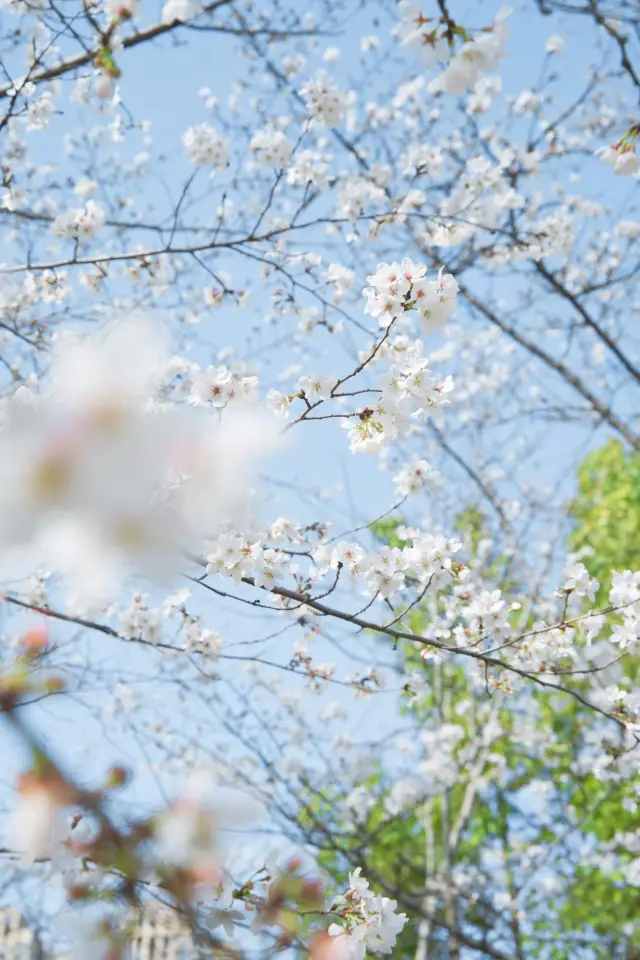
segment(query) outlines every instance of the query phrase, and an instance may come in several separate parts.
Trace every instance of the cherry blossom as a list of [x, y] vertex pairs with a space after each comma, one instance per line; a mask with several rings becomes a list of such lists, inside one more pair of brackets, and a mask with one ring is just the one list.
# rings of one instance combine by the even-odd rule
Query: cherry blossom
[[214, 172], [226, 166], [229, 162], [228, 143], [225, 137], [220, 134], [206, 121], [187, 130], [183, 137], [183, 142], [188, 159], [198, 166], [214, 166]]
[[[556, 0], [500, 9], [491, 25], [483, 5], [433, 0], [377, 5], [375, 16], [328, 1], [264, 0], [263, 5], [169, 0], [155, 9], [134, 0], [57, 4], [0, 1], [12, 24], [3, 41], [0, 91], [2, 254], [0, 293], [0, 706], [4, 743], [3, 897], [36, 921], [44, 942], [71, 956], [120, 958], [137, 949], [138, 922], [153, 910], [175, 918], [181, 949], [245, 957], [293, 952], [324, 960], [382, 955], [514, 957], [581, 950], [587, 959], [634, 954], [633, 889], [638, 880], [637, 795], [640, 702], [634, 683], [640, 638], [640, 579], [634, 535], [638, 438], [638, 211], [637, 18], [630, 8], [617, 20], [596, 0], [579, 12]], [[616, 917], [580, 912], [591, 888], [616, 898]]]

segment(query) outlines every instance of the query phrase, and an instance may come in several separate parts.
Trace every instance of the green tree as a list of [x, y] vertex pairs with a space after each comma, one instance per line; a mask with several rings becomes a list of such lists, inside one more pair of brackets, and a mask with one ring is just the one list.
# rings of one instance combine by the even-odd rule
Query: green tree
[[[403, 649], [407, 675], [425, 679], [421, 694], [409, 698], [405, 713], [417, 736], [455, 726], [458, 737], [449, 757], [460, 773], [442, 789], [394, 814], [387, 806], [393, 779], [383, 768], [365, 784], [376, 802], [356, 828], [340, 818], [342, 795], [333, 787], [310, 798], [305, 828], [318, 845], [320, 863], [341, 883], [346, 869], [362, 865], [363, 873], [397, 900], [410, 918], [393, 954], [399, 960], [463, 960], [477, 956], [514, 960], [631, 960], [640, 954], [640, 931], [637, 926], [637, 887], [626, 882], [624, 868], [635, 856], [624, 842], [633, 834], [636, 817], [635, 788], [623, 739], [616, 727], [567, 694], [539, 687], [478, 703], [477, 678], [453, 662], [426, 662], [410, 642]], [[572, 548], [588, 543], [608, 552], [604, 560], [596, 551], [591, 569], [607, 589], [609, 569], [634, 565], [639, 548], [631, 535], [640, 521], [626, 516], [640, 489], [640, 457], [628, 458], [616, 443], [588, 456], [579, 473], [580, 491], [571, 508], [579, 524], [572, 533]], [[510, 581], [508, 559], [494, 552], [479, 554], [486, 537], [485, 517], [473, 505], [458, 517], [470, 564], [488, 583], [499, 584], [505, 596], [518, 596], [518, 585]], [[606, 743], [611, 763], [603, 775], [581, 760], [590, 742]], [[398, 519], [388, 519], [374, 528], [379, 540], [400, 547]], [[430, 619], [429, 609], [413, 609], [405, 621], [412, 632], [421, 634]], [[577, 692], [586, 689], [586, 681], [578, 676], [569, 681]], [[613, 522], [603, 526], [598, 515], [598, 502]], [[532, 616], [524, 614], [520, 629], [532, 627]], [[321, 837], [316, 825], [332, 825]], [[578, 631], [574, 643], [583, 643]]]
[[582, 462], [578, 471], [578, 493], [570, 505], [570, 514], [575, 524], [570, 536], [570, 545], [574, 551], [585, 551], [583, 561], [588, 570], [601, 583], [597, 601], [603, 606], [607, 602], [612, 570], [640, 569], [640, 451], [626, 451], [620, 441], [611, 439], [603, 446], [589, 453]]

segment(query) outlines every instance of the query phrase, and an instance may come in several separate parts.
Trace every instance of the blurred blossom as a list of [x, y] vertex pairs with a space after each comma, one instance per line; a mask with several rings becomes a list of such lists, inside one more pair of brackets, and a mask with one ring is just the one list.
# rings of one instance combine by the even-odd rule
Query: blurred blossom
[[22, 862], [27, 865], [39, 858], [47, 857], [50, 853], [52, 832], [54, 820], [59, 810], [59, 801], [51, 784], [39, 779], [31, 774], [24, 774], [18, 783], [17, 802], [8, 829], [8, 836], [13, 847], [22, 854]]
[[110, 917], [89, 908], [80, 913], [76, 910], [64, 912], [58, 919], [56, 925], [60, 933], [69, 940], [71, 951], [70, 960], [130, 960], [131, 956], [130, 945], [125, 941], [122, 931], [122, 918]]
[[157, 402], [169, 354], [160, 331], [143, 317], [135, 316], [89, 337], [66, 337], [58, 341], [49, 375], [39, 393], [23, 387], [0, 410], [0, 548], [8, 575], [14, 577], [20, 560], [27, 565], [29, 574], [44, 561], [52, 569], [68, 577], [85, 598], [107, 597], [129, 563], [143, 563], [147, 573], [163, 573], [177, 557], [182, 536], [198, 533], [211, 534], [220, 522], [242, 516], [249, 492], [248, 486], [254, 463], [273, 448], [277, 433], [266, 415], [237, 401], [234, 411], [196, 410]]
[[341, 936], [333, 936], [328, 933], [319, 933], [312, 941], [310, 952], [311, 960], [350, 960], [351, 952], [345, 937]]

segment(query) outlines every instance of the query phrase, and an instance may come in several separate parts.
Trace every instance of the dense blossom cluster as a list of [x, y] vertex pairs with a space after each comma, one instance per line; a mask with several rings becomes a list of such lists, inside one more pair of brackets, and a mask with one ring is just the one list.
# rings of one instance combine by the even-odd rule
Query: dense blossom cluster
[[78, 240], [86, 240], [92, 238], [101, 228], [105, 220], [104, 212], [98, 203], [92, 200], [88, 200], [86, 206], [69, 210], [57, 216], [52, 225], [52, 231], [56, 236]]
[[[467, 37], [464, 29], [456, 29], [449, 25], [443, 28], [435, 19], [425, 16], [420, 5], [410, 0], [403, 0], [399, 5], [400, 22], [396, 31], [404, 47], [418, 50], [425, 66], [429, 67], [439, 62], [447, 63], [445, 69], [427, 86], [430, 93], [446, 92], [458, 97], [483, 80], [485, 74], [495, 70], [507, 54], [506, 43], [508, 36], [507, 20], [512, 11], [509, 7], [500, 8], [492, 28], [474, 38]], [[464, 42], [454, 55], [450, 56], [452, 41], [458, 35], [464, 36]]]
[[264, 130], [256, 132], [251, 140], [250, 149], [255, 151], [261, 162], [268, 166], [279, 168], [286, 168], [290, 162], [293, 148], [284, 131], [269, 127]]
[[411, 341], [405, 337], [397, 337], [390, 343], [384, 357], [390, 361], [389, 367], [384, 376], [379, 399], [355, 416], [344, 422], [351, 448], [354, 452], [375, 453], [391, 442], [411, 434], [417, 418], [430, 416], [433, 411], [444, 406], [449, 402], [448, 395], [454, 388], [452, 377], [448, 376], [439, 384], [428, 366], [428, 359], [423, 354], [424, 346], [421, 340]]
[[198, 166], [210, 166], [214, 168], [214, 173], [228, 164], [229, 160], [229, 145], [227, 139], [206, 122], [204, 122], [188, 129], [183, 136], [183, 142], [188, 159]]
[[458, 540], [414, 530], [405, 530], [404, 534], [409, 545], [401, 549], [396, 547], [385, 547], [373, 553], [365, 553], [357, 543], [341, 542], [334, 546], [321, 545], [314, 552], [314, 560], [333, 569], [344, 566], [348, 575], [353, 578], [362, 577], [366, 584], [365, 593], [386, 598], [395, 596], [404, 586], [409, 575], [423, 585], [441, 586], [453, 577], [452, 569], [454, 557], [461, 545]]
[[464, 43], [460, 50], [451, 59], [443, 72], [430, 83], [428, 89], [432, 93], [445, 92], [459, 97], [464, 91], [473, 87], [488, 73], [496, 69], [501, 61], [506, 55], [506, 42], [509, 32], [506, 23], [512, 8], [502, 7], [497, 15], [492, 29], [480, 36]]
[[423, 64], [427, 67], [431, 66], [440, 61], [445, 61], [449, 53], [449, 44], [444, 32], [440, 30], [431, 18], [425, 16], [420, 5], [412, 0], [402, 0], [398, 5], [400, 21], [397, 25], [396, 32], [402, 43], [407, 49], [416, 50], [420, 53]]
[[333, 923], [329, 928], [329, 936], [335, 937], [340, 946], [346, 946], [348, 960], [362, 960], [368, 951], [377, 954], [390, 954], [395, 946], [397, 936], [406, 923], [406, 915], [397, 913], [397, 902], [388, 898], [376, 895], [369, 889], [369, 883], [361, 874], [361, 867], [349, 874], [349, 889], [344, 896], [338, 897], [333, 907], [333, 912], [340, 914], [344, 920], [344, 924]]
[[380, 327], [389, 327], [393, 321], [401, 320], [406, 312], [416, 309], [422, 327], [427, 334], [439, 329], [454, 312], [458, 285], [451, 274], [445, 274], [442, 267], [436, 280], [426, 280], [426, 266], [405, 259], [401, 263], [379, 264], [375, 273], [367, 277], [369, 287], [365, 289], [366, 312], [379, 320]]
[[348, 103], [348, 98], [331, 80], [326, 71], [320, 71], [317, 75], [302, 86], [301, 93], [305, 100], [312, 120], [325, 127], [336, 127], [345, 120]]
[[194, 370], [191, 376], [191, 390], [189, 396], [189, 402], [196, 405], [212, 406], [216, 408], [224, 408], [233, 400], [247, 401], [254, 395], [259, 381], [257, 376], [248, 374], [244, 364], [240, 364], [231, 369], [225, 365], [208, 367], [203, 370]]

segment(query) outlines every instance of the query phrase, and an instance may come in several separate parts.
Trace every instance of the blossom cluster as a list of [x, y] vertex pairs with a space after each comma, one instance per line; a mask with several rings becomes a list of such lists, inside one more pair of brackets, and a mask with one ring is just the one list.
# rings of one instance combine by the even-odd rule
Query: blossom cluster
[[384, 546], [375, 551], [367, 552], [359, 544], [343, 541], [333, 544], [322, 544], [313, 551], [313, 559], [320, 565], [319, 574], [323, 574], [329, 569], [343, 568], [351, 579], [363, 578], [365, 594], [391, 598], [404, 588], [408, 577], [415, 579], [422, 586], [432, 586], [435, 591], [455, 578], [455, 554], [461, 549], [461, 543], [456, 539], [412, 529], [401, 528], [402, 535], [408, 542], [403, 548]]
[[222, 644], [220, 634], [204, 624], [201, 617], [193, 615], [186, 610], [186, 602], [190, 596], [190, 590], [184, 589], [165, 599], [161, 607], [154, 607], [149, 604], [147, 595], [138, 593], [133, 595], [129, 607], [119, 612], [117, 628], [120, 636], [127, 639], [139, 639], [148, 644], [166, 643], [166, 626], [172, 618], [178, 620], [178, 633], [175, 643], [177, 649], [214, 658], [220, 653]]
[[60, 214], [56, 217], [52, 225], [52, 231], [57, 237], [79, 240], [86, 240], [92, 238], [104, 224], [105, 216], [101, 207], [94, 200], [88, 200], [84, 207], [71, 209]]
[[300, 92], [306, 103], [311, 119], [324, 127], [334, 127], [340, 125], [345, 119], [348, 103], [348, 97], [337, 85], [332, 82], [327, 72], [323, 70], [303, 85]]
[[189, 161], [200, 167], [209, 166], [213, 167], [213, 174], [227, 166], [229, 162], [229, 141], [206, 121], [188, 129], [183, 136], [183, 143]]
[[609, 598], [612, 606], [616, 608], [620, 607], [621, 622], [614, 623], [611, 636], [611, 641], [619, 645], [620, 649], [631, 647], [635, 648], [640, 642], [640, 571], [633, 572], [628, 569], [620, 573], [614, 570]]
[[374, 894], [369, 887], [369, 883], [361, 874], [361, 868], [358, 868], [349, 875], [349, 888], [346, 894], [337, 898], [332, 908], [332, 912], [341, 916], [343, 924], [334, 923], [329, 928], [329, 935], [335, 938], [338, 949], [345, 948], [347, 960], [364, 960], [367, 951], [377, 954], [391, 954], [397, 938], [407, 922], [406, 914], [397, 913], [397, 902], [386, 897]]
[[621, 175], [627, 175], [640, 176], [640, 161], [635, 150], [637, 141], [640, 134], [640, 124], [636, 124], [630, 128], [624, 136], [611, 146], [597, 148], [596, 153], [603, 162], [613, 167], [614, 173]]
[[394, 483], [397, 491], [401, 496], [405, 497], [423, 490], [437, 490], [442, 484], [441, 475], [425, 460], [414, 458], [411, 463], [401, 469], [394, 478]]
[[506, 21], [511, 12], [511, 8], [503, 7], [498, 12], [492, 29], [478, 37], [464, 43], [458, 53], [453, 56], [442, 73], [429, 84], [428, 89], [430, 93], [446, 92], [456, 96], [462, 95], [464, 91], [473, 87], [485, 74], [495, 70], [500, 62], [506, 55], [506, 41], [509, 33]]
[[54, 104], [53, 93], [50, 91], [46, 91], [30, 102], [27, 109], [26, 120], [26, 129], [29, 131], [41, 130], [47, 127], [52, 118], [54, 110]]
[[282, 580], [284, 569], [289, 562], [289, 555], [279, 550], [265, 546], [262, 538], [247, 538], [234, 530], [217, 537], [207, 555], [207, 573], [217, 573], [226, 577], [230, 577], [238, 582], [244, 579], [251, 578], [256, 585], [269, 589]]
[[511, 12], [510, 8], [504, 7], [499, 10], [491, 29], [474, 38], [469, 38], [463, 29], [454, 26], [454, 34], [464, 37], [464, 42], [458, 52], [449, 58], [452, 37], [450, 33], [451, 26], [443, 28], [423, 16], [419, 5], [411, 0], [404, 0], [399, 5], [400, 20], [396, 32], [405, 47], [419, 50], [425, 66], [431, 66], [437, 62], [446, 62], [445, 68], [428, 86], [429, 93], [446, 92], [458, 97], [479, 83], [486, 74], [494, 70], [506, 55], [506, 41], [508, 37], [506, 22]]
[[266, 128], [255, 133], [250, 143], [250, 149], [254, 152], [261, 163], [267, 166], [282, 169], [288, 167], [292, 154], [293, 148], [291, 143], [284, 132], [271, 125]]
[[343, 426], [348, 435], [351, 451], [366, 453], [375, 453], [392, 442], [410, 434], [417, 418], [430, 415], [432, 411], [449, 403], [447, 395], [453, 390], [453, 380], [449, 375], [439, 384], [428, 365], [428, 358], [423, 355], [424, 346], [421, 340], [411, 341], [401, 336], [392, 342], [386, 355], [391, 357], [392, 362], [383, 379], [379, 399], [358, 414], [343, 422]]
[[420, 5], [412, 0], [402, 0], [398, 5], [398, 12], [400, 19], [395, 31], [403, 46], [411, 50], [416, 50], [420, 53], [423, 64], [427, 67], [431, 66], [440, 61], [445, 61], [449, 52], [449, 45], [445, 29], [439, 29], [437, 24], [423, 15]]
[[416, 310], [422, 326], [427, 334], [442, 327], [455, 310], [458, 285], [453, 276], [440, 269], [437, 280], [426, 280], [427, 267], [422, 264], [417, 264], [408, 258], [399, 263], [379, 264], [375, 273], [367, 277], [368, 286], [364, 292], [366, 303], [365, 312], [378, 319], [381, 327], [387, 327], [408, 311]]
[[580, 598], [588, 598], [592, 603], [599, 586], [599, 582], [590, 576], [584, 564], [580, 562], [569, 563], [565, 571], [565, 581], [563, 589], [567, 594], [573, 594]]
[[204, 369], [194, 371], [191, 375], [191, 389], [189, 397], [189, 402], [195, 405], [204, 405], [216, 408], [224, 408], [231, 402], [235, 400], [245, 401], [255, 398], [255, 392], [259, 381], [257, 376], [248, 373], [243, 363], [231, 369], [225, 364], [218, 366], [211, 365]]

